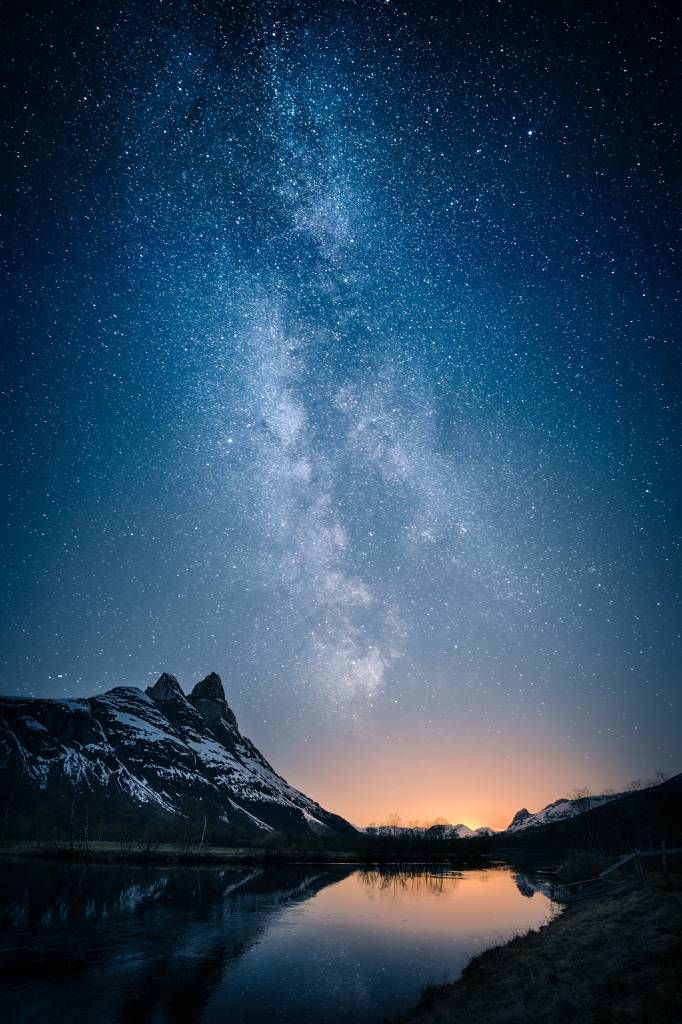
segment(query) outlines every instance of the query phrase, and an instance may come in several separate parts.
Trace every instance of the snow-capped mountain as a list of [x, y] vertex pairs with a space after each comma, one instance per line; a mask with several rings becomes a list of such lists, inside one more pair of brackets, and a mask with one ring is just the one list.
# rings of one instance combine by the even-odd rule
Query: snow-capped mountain
[[564, 798], [557, 800], [534, 813], [529, 812], [525, 807], [517, 811], [506, 830], [508, 832], [516, 832], [572, 818], [576, 816], [613, 800], [621, 798], [623, 793], [581, 797], [572, 799]]
[[399, 838], [417, 836], [425, 838], [448, 839], [464, 839], [493, 836], [495, 831], [485, 826], [473, 829], [462, 823], [453, 825], [448, 823], [421, 827], [382, 825], [375, 825], [367, 826], [364, 830], [368, 835]]
[[440, 824], [432, 825], [427, 831], [427, 835], [432, 837], [465, 839], [485, 837], [491, 836], [495, 834], [494, 830], [484, 826], [474, 829], [471, 828], [465, 824], [460, 823], [458, 824]]
[[327, 811], [280, 777], [253, 744], [240, 733], [234, 713], [229, 708], [220, 677], [213, 673], [198, 683], [187, 696], [174, 676], [165, 673], [149, 688], [117, 687], [101, 695], [82, 699], [48, 699], [0, 698], [0, 767], [3, 789], [11, 800], [14, 789], [40, 797], [41, 804], [76, 794], [79, 800], [97, 798], [99, 808], [111, 808], [112, 813], [137, 809], [154, 818], [171, 819], [201, 812], [211, 821], [252, 831], [327, 834], [355, 832], [352, 826], [342, 818]]

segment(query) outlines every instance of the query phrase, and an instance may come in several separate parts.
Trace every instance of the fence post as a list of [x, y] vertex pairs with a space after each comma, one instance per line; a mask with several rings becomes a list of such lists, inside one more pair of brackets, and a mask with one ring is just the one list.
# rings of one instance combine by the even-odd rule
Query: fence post
[[635, 864], [636, 872], [641, 883], [645, 885], [645, 874], [639, 850], [637, 848], [636, 853]]
[[664, 839], [661, 842], [661, 850], [662, 868], [664, 879], [665, 884], [668, 884], [669, 880], [668, 869], [668, 865], [666, 845]]

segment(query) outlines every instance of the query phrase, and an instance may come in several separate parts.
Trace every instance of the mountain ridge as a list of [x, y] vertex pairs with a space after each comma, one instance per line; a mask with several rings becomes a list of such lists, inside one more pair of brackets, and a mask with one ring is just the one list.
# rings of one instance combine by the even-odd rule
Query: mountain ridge
[[593, 795], [588, 794], [571, 798], [560, 798], [546, 805], [537, 812], [531, 812], [525, 807], [518, 810], [504, 832], [516, 832], [545, 825], [575, 817], [611, 801], [620, 799], [627, 794], [624, 792]]
[[166, 820], [180, 819], [199, 810], [208, 821], [250, 832], [286, 832], [318, 835], [355, 834], [354, 826], [290, 785], [275, 770], [250, 740], [241, 734], [235, 714], [229, 706], [220, 676], [211, 672], [186, 694], [175, 676], [165, 672], [147, 689], [121, 685], [87, 699], [0, 697], [0, 768], [3, 774], [2, 788], [10, 795], [19, 786], [29, 801], [42, 802], [87, 796], [115, 812], [124, 810]]
[[417, 836], [428, 839], [464, 839], [488, 837], [496, 834], [494, 830], [486, 826], [473, 829], [463, 823], [453, 824], [440, 822], [431, 825], [415, 826], [408, 826], [385, 824], [366, 826], [363, 831], [369, 836], [398, 838]]

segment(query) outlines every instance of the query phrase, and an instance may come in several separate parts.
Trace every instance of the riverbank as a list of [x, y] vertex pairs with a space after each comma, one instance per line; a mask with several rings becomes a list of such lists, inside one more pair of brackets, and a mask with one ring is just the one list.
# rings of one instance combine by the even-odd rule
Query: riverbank
[[27, 842], [9, 843], [0, 848], [0, 859], [32, 859], [82, 863], [161, 866], [176, 865], [221, 865], [322, 864], [362, 864], [356, 853], [342, 850], [298, 850], [270, 848], [227, 846], [187, 846], [169, 843], [150, 844], [142, 842], [125, 844], [103, 841], [94, 841], [87, 844], [49, 843]]
[[682, 891], [651, 887], [566, 913], [541, 928], [474, 957], [455, 984], [428, 987], [418, 1007], [401, 1024], [551, 1024], [673, 1024], [682, 1021]]
[[416, 867], [431, 868], [443, 866], [460, 869], [494, 866], [495, 862], [480, 857], [474, 858], [450, 855], [440, 851], [429, 855], [419, 855], [409, 850], [401, 859], [399, 852], [376, 850], [370, 846], [353, 849], [339, 849], [323, 846], [313, 848], [282, 846], [185, 846], [181, 844], [134, 842], [123, 844], [106, 841], [92, 841], [87, 844], [75, 843], [17, 841], [0, 845], [0, 860], [32, 859], [62, 862], [161, 867], [170, 866], [219, 866], [223, 864], [250, 866], [305, 865], [342, 865], [390, 870]]
[[[506, 861], [476, 853], [472, 856], [468, 844], [460, 842], [450, 850], [437, 845], [434, 850], [427, 846], [415, 849], [408, 845], [404, 849], [397, 845], [386, 846], [365, 841], [339, 848], [332, 840], [312, 840], [309, 845], [283, 835], [279, 844], [271, 836], [268, 845], [187, 844], [167, 842], [150, 842], [142, 839], [119, 842], [108, 840], [95, 840], [87, 842], [13, 840], [0, 845], [0, 861], [10, 859], [35, 859], [65, 862], [155, 866], [236, 864], [243, 865], [321, 865], [338, 864], [390, 869], [416, 865], [432, 867], [442, 865], [462, 869], [493, 866]], [[539, 862], [538, 858], [529, 858], [526, 867], [532, 871]]]

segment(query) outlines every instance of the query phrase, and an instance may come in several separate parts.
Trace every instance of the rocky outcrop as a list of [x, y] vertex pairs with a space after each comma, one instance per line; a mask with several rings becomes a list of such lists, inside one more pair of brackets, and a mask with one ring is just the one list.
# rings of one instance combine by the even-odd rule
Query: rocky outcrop
[[518, 811], [517, 811], [507, 829], [507, 831], [514, 831], [527, 826], [525, 824], [531, 816], [531, 815], [527, 808], [522, 808]]
[[211, 673], [194, 686], [189, 696], [189, 700], [209, 726], [227, 737], [239, 734], [236, 717], [228, 705], [222, 681], [216, 673]]

